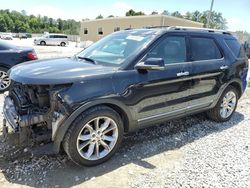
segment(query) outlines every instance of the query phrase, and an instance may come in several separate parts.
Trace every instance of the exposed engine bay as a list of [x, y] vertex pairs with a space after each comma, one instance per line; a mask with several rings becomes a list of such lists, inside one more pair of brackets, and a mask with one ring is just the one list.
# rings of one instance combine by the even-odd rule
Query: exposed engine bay
[[[15, 142], [20, 145], [25, 145], [33, 143], [48, 142], [52, 141], [56, 131], [59, 125], [67, 115], [67, 111], [63, 104], [59, 101], [58, 93], [68, 85], [58, 85], [54, 86], [44, 85], [26, 85], [16, 82], [14, 82], [7, 96], [5, 96], [4, 110], [4, 114], [6, 119], [6, 123], [9, 123], [13, 129], [14, 133], [18, 134], [18, 140]], [[10, 130], [6, 130], [7, 132]], [[16, 140], [16, 134], [15, 137]]]

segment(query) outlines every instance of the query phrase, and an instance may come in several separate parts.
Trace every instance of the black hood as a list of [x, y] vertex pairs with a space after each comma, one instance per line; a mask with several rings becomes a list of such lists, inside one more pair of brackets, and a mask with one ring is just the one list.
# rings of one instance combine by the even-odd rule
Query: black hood
[[71, 58], [59, 58], [61, 59], [39, 60], [30, 62], [26, 62], [15, 66], [10, 70], [9, 75], [12, 80], [25, 84], [44, 85], [50, 85], [59, 84], [72, 83], [76, 81], [83, 80], [90, 76], [96, 75], [100, 76], [104, 74], [107, 75], [110, 73], [115, 72], [116, 68], [92, 64], [83, 60], [78, 61], [78, 60]]

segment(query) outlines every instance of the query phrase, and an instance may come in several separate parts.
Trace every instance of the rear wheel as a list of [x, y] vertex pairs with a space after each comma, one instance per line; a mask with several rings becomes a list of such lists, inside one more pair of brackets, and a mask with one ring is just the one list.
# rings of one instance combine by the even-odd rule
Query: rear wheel
[[60, 45], [64, 47], [65, 45], [66, 47], [66, 43], [65, 42], [61, 42], [61, 44]]
[[63, 142], [64, 149], [70, 159], [79, 165], [92, 166], [102, 163], [110, 158], [115, 152], [118, 148], [121, 143], [123, 135], [123, 124], [119, 114], [112, 109], [108, 107], [104, 106], [99, 106], [90, 109], [80, 115], [74, 122], [68, 131], [64, 139], [64, 144]]
[[8, 90], [11, 84], [11, 80], [9, 78], [7, 74], [8, 69], [1, 67], [0, 68], [0, 93], [1, 93]]
[[208, 117], [213, 120], [219, 122], [224, 122], [229, 120], [233, 114], [237, 106], [239, 96], [237, 91], [234, 87], [230, 86], [222, 93], [221, 97], [215, 107], [207, 112]]

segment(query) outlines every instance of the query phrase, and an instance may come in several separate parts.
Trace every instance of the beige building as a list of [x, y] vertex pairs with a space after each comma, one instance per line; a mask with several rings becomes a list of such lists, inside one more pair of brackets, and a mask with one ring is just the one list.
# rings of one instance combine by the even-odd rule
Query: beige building
[[81, 41], [96, 41], [105, 36], [113, 32], [126, 29], [129, 28], [140, 28], [152, 26], [178, 26], [199, 27], [203, 27], [203, 24], [201, 23], [188, 20], [170, 16], [162, 15], [150, 15], [146, 16], [140, 16], [118, 17], [108, 18], [102, 19], [90, 20], [86, 20], [81, 22], [81, 31], [80, 33]]

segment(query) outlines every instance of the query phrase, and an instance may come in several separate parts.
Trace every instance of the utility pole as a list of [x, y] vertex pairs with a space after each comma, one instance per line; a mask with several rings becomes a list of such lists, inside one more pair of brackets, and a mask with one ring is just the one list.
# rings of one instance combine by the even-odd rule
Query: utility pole
[[207, 28], [209, 28], [210, 24], [211, 16], [213, 8], [214, 0], [211, 0], [211, 4], [209, 14], [208, 12], [207, 23]]

